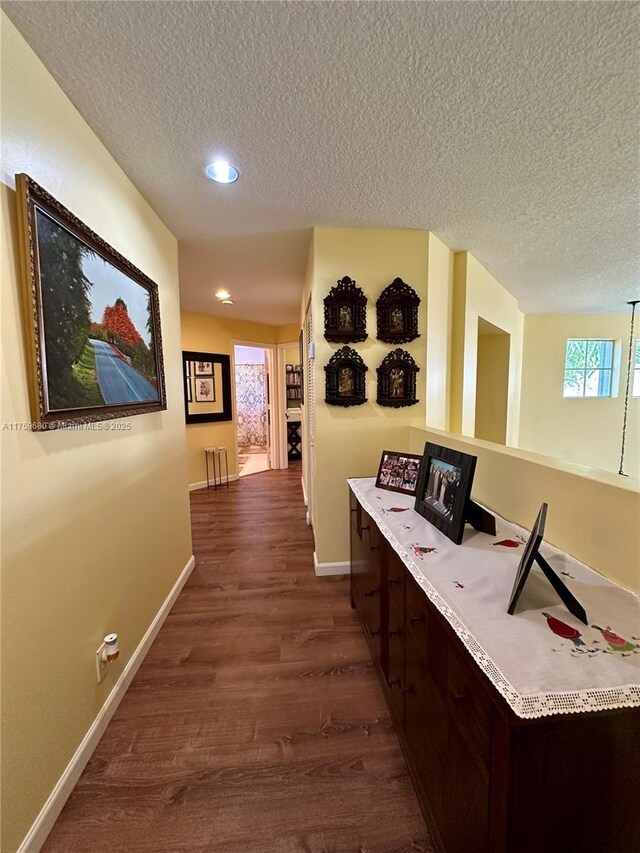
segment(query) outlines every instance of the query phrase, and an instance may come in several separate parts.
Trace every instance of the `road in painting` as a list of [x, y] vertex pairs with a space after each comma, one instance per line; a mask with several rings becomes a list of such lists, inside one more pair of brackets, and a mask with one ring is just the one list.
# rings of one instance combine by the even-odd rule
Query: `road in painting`
[[124, 399], [128, 402], [139, 402], [154, 401], [158, 399], [157, 389], [139, 372], [118, 356], [110, 345], [103, 341], [90, 339], [90, 343], [94, 349], [96, 373], [98, 385], [105, 403], [110, 404], [121, 403]]
[[50, 409], [60, 410], [157, 401], [159, 397], [153, 327], [151, 297], [149, 291], [104, 259], [73, 234], [42, 211], [37, 209], [37, 238], [45, 338], [47, 389]]

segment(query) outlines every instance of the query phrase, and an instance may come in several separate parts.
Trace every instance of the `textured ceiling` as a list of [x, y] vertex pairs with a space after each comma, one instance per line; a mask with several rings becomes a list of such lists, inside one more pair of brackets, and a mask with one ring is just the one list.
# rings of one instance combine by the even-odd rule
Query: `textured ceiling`
[[[639, 292], [638, 3], [462, 2], [102, 2], [4, 2], [3, 7], [102, 140], [181, 243], [182, 302], [185, 308], [275, 323], [296, 321], [310, 227], [315, 225], [429, 228], [454, 249], [468, 249], [515, 295], [526, 312], [620, 312]], [[216, 155], [226, 155], [242, 172], [236, 185], [217, 186], [203, 178], [202, 169]], [[216, 306], [212, 290], [223, 285], [233, 292], [235, 306]]]

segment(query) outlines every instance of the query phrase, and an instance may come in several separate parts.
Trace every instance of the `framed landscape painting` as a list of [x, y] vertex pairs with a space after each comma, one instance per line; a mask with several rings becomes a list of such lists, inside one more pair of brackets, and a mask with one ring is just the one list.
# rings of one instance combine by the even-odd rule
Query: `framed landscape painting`
[[16, 177], [28, 301], [28, 330], [31, 340], [32, 405], [35, 428], [48, 429], [166, 410], [166, 398], [158, 294], [157, 285], [93, 232], [28, 176], [23, 174]]

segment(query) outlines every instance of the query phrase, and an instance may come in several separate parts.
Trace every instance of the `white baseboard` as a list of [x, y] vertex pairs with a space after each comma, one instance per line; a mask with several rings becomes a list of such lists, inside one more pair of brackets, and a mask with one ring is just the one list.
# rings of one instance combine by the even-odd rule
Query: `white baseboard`
[[[203, 489], [207, 489], [207, 481], [197, 482], [189, 485], [189, 492], [196, 490]], [[229, 474], [229, 482], [240, 479], [237, 474]], [[226, 485], [226, 477], [223, 483], [223, 487], [227, 486]], [[213, 489], [213, 481], [211, 481], [211, 486]]]
[[99, 712], [55, 786], [16, 853], [38, 853], [43, 845], [63, 807], [91, 756], [157, 634], [195, 565], [195, 557], [192, 555], [128, 662]]
[[314, 568], [316, 576], [347, 575], [350, 573], [350, 562], [318, 563], [315, 550], [313, 556], [314, 564]]
[[303, 501], [305, 506], [308, 506], [308, 500], [305, 485], [304, 478], [301, 477], [301, 481], [303, 496]]

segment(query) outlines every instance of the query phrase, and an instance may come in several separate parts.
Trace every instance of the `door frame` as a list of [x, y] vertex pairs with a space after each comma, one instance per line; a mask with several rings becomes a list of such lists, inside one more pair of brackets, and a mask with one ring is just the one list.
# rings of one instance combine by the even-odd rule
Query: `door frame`
[[[282, 440], [278, 426], [279, 419], [277, 414], [280, 410], [281, 402], [281, 396], [284, 392], [284, 385], [279, 380], [279, 372], [276, 367], [277, 359], [277, 345], [263, 342], [232, 339], [231, 342], [233, 367], [232, 372], [232, 383], [234, 399], [234, 409], [236, 413], [235, 436], [237, 452], [239, 453], [237, 423], [237, 414], [235, 376], [235, 346], [244, 346], [264, 350], [266, 354], [265, 364], [268, 394], [267, 412], [268, 422], [268, 450], [270, 469], [288, 467], [282, 464]], [[286, 436], [285, 434], [284, 454], [285, 464], [287, 460]]]
[[279, 407], [277, 410], [278, 426], [280, 445], [283, 449], [283, 455], [281, 459], [281, 463], [278, 467], [282, 469], [288, 468], [287, 406], [286, 379], [286, 361], [285, 350], [294, 348], [299, 350], [299, 339], [293, 342], [277, 344], [276, 351], [276, 360], [277, 382], [279, 389]]

